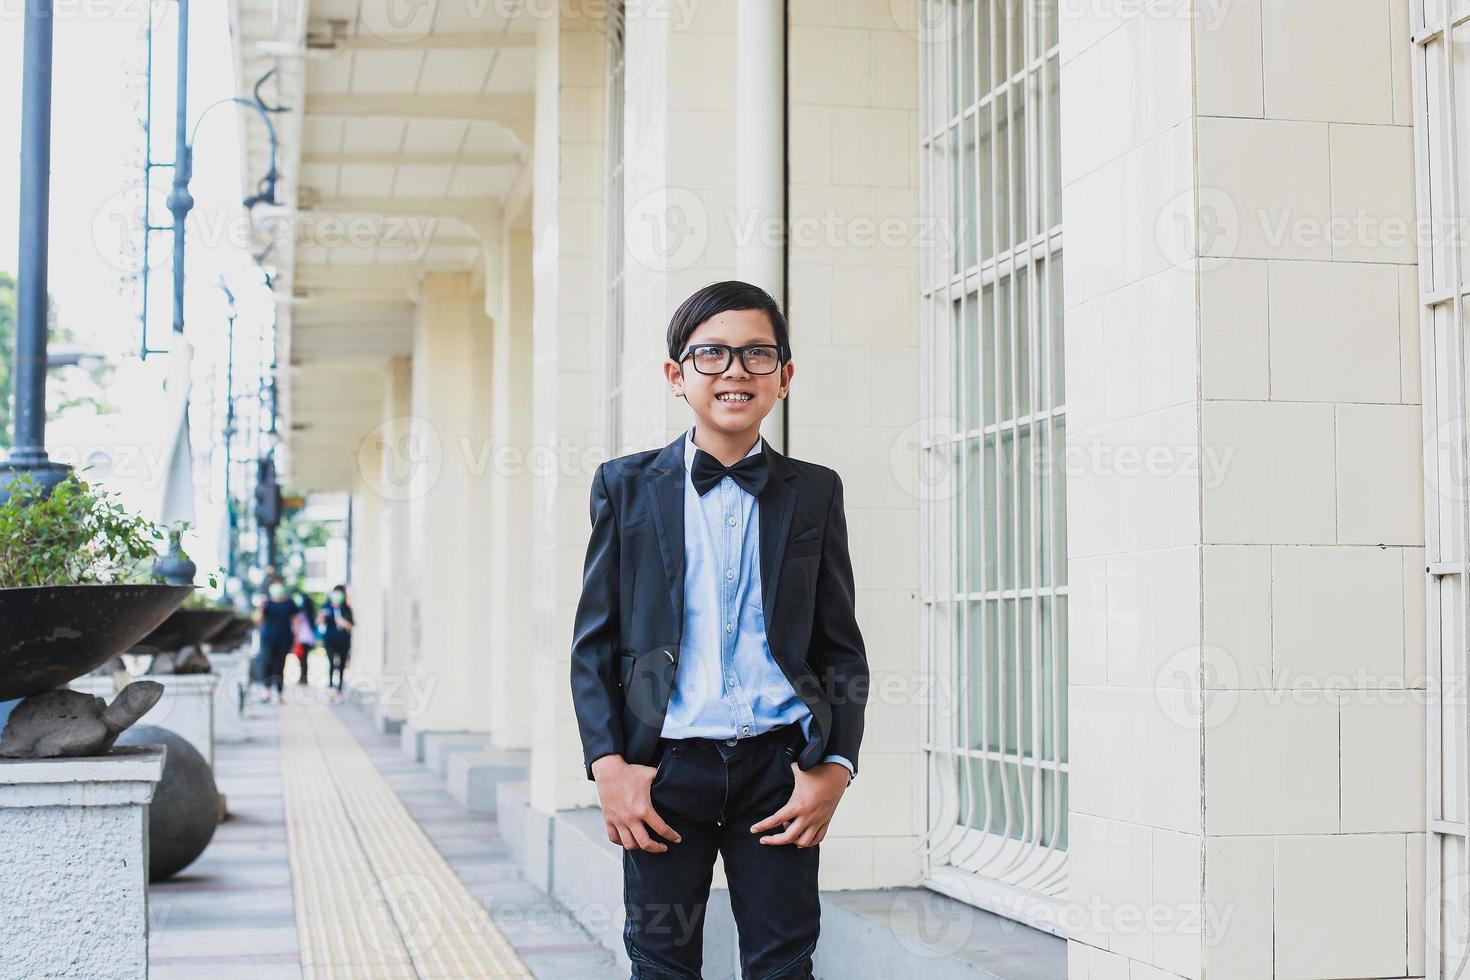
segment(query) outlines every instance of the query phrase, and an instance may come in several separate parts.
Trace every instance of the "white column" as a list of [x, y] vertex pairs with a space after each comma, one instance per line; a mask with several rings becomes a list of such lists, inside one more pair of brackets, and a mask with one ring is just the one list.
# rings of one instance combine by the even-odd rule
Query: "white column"
[[484, 475], [476, 472], [488, 431], [488, 322], [480, 296], [472, 291], [470, 272], [425, 274], [414, 329], [412, 440], [401, 448], [402, 464], [413, 474], [407, 491], [409, 518], [410, 629], [408, 671], [417, 682], [405, 726], [410, 732], [484, 730], [488, 724], [482, 674], [470, 666], [483, 661], [488, 639], [482, 612], [486, 607], [484, 532], [489, 520], [487, 503], [478, 491]]
[[[762, 229], [759, 234], [743, 235], [736, 243], [736, 278], [758, 285], [784, 304], [786, 258], [784, 240], [785, 215], [786, 111], [785, 73], [786, 5], [782, 0], [738, 0], [736, 46], [736, 213], [743, 227]], [[781, 435], [788, 402], [781, 399], [761, 426], [766, 438], [779, 448], [786, 448]], [[768, 233], [767, 229], [783, 229], [780, 235]]]
[[1423, 976], [1423, 696], [1402, 689], [1423, 681], [1422, 469], [1412, 248], [1395, 249], [1388, 231], [1414, 227], [1406, 4], [1309, 2], [1190, 7], [1194, 17], [1093, 11], [1061, 18], [1066, 312], [1072, 786], [1069, 820], [1070, 894], [1079, 914], [1069, 947], [1070, 974], [1221, 978]]
[[533, 622], [533, 581], [525, 572], [525, 563], [532, 546], [532, 529], [526, 518], [533, 508], [532, 442], [533, 370], [532, 236], [529, 230], [507, 232], [502, 283], [506, 295], [494, 327], [493, 407], [491, 413], [494, 450], [488, 503], [493, 541], [488, 553], [491, 620], [488, 680], [493, 744], [504, 748], [524, 748], [530, 745], [531, 700], [527, 695], [532, 676]]

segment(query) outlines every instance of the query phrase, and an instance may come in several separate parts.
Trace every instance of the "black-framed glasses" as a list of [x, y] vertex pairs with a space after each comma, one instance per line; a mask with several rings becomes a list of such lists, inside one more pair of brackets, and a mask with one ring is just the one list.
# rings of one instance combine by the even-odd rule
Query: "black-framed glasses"
[[739, 352], [746, 371], [754, 375], [764, 375], [773, 373], [781, 366], [781, 347], [767, 344], [750, 344], [737, 347], [716, 343], [702, 343], [690, 346], [679, 360], [692, 359], [696, 371], [702, 374], [715, 375], [724, 373], [731, 365], [735, 353]]

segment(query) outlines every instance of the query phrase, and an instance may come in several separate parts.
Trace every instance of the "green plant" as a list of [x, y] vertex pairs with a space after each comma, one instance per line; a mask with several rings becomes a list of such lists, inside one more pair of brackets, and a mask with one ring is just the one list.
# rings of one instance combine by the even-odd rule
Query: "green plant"
[[129, 513], [118, 500], [118, 495], [85, 481], [73, 470], [47, 494], [29, 474], [21, 474], [9, 488], [9, 498], [0, 504], [0, 588], [69, 584], [141, 582], [154, 580], [151, 565], [168, 530], [145, 518]]

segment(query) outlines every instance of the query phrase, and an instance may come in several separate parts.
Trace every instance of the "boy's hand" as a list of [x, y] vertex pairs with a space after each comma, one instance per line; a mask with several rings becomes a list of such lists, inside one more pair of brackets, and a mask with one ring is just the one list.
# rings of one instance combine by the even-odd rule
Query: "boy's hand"
[[823, 840], [838, 803], [848, 784], [850, 772], [838, 762], [818, 763], [810, 772], [802, 771], [794, 761], [792, 767], [796, 781], [790, 800], [775, 813], [752, 826], [751, 833], [758, 833], [786, 823], [786, 828], [781, 832], [760, 837], [760, 844], [781, 845], [794, 843], [799, 847], [815, 846]]
[[658, 769], [654, 767], [627, 763], [621, 755], [607, 755], [597, 760], [591, 765], [610, 842], [621, 845], [627, 850], [640, 849], [656, 853], [667, 852], [668, 846], [649, 837], [649, 829], [675, 844], [680, 841], [679, 835], [661, 818], [652, 806], [650, 788]]

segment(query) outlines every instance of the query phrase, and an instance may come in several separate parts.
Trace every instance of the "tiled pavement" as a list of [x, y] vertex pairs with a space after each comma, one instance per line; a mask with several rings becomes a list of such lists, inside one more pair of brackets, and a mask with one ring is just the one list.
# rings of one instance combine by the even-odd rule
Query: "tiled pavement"
[[[216, 747], [216, 780], [228, 799], [232, 818], [221, 824], [204, 855], [179, 875], [150, 889], [151, 976], [165, 980], [201, 977], [260, 980], [303, 977], [282, 792], [279, 708], [251, 704], [246, 722], [249, 742]], [[561, 908], [523, 878], [490, 817], [468, 815], [447, 793], [442, 779], [399, 755], [397, 739], [377, 734], [366, 714], [354, 706], [319, 706], [291, 709], [331, 714], [315, 721], [329, 731], [344, 723], [357, 743], [339, 742], [341, 752], [361, 759], [358, 745], [475, 901], [489, 910], [490, 917], [533, 976], [547, 980], [596, 980], [621, 976], [610, 954], [594, 943]], [[416, 978], [430, 972], [406, 959], [349, 975]], [[364, 783], [379, 783], [362, 770]], [[355, 916], [365, 896], [352, 903]]]

